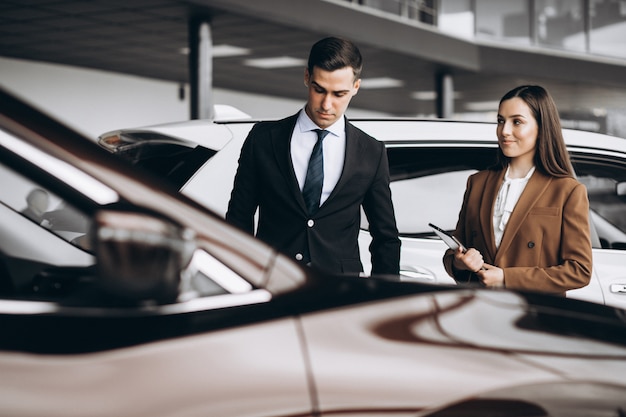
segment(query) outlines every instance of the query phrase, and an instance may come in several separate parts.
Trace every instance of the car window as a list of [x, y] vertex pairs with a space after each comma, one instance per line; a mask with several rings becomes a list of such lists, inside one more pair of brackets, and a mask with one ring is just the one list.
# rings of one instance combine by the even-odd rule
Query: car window
[[[2, 210], [0, 229], [0, 295], [20, 299], [31, 299], [69, 302], [73, 305], [90, 306], [101, 302], [97, 294], [97, 275], [95, 258], [90, 254], [92, 217], [82, 212], [48, 189], [7, 167], [0, 165], [0, 178], [3, 185], [0, 189], [0, 202]], [[179, 302], [196, 298], [249, 292], [253, 289], [250, 284], [204, 250], [196, 249], [189, 266], [184, 272], [181, 281]]]
[[168, 179], [177, 189], [181, 188], [198, 170], [205, 162], [215, 155], [216, 151], [190, 142], [180, 141], [159, 134], [147, 132], [131, 132], [122, 134], [118, 140], [122, 144], [115, 147], [115, 154], [129, 161], [136, 166]]
[[0, 269], [2, 273], [0, 277], [0, 295], [21, 298], [39, 298], [40, 294], [50, 291], [58, 294], [65, 291], [69, 282], [60, 274], [53, 273], [52, 268], [61, 265], [56, 271], [88, 272], [94, 263], [94, 257], [90, 254], [87, 234], [90, 229], [89, 218], [64, 201], [48, 189], [30, 180], [7, 167], [0, 165], [0, 177], [2, 185], [0, 189], [0, 209], [3, 213], [0, 217]]
[[495, 162], [495, 148], [421, 147], [389, 147], [387, 151], [390, 165], [391, 189], [398, 228], [401, 236], [421, 237], [435, 236], [427, 223], [433, 223], [446, 230], [454, 230], [462, 203], [468, 177], [479, 170], [487, 168]]
[[618, 193], [618, 184], [623, 184], [626, 180], [626, 161], [605, 157], [591, 156], [578, 153], [573, 153], [572, 160], [579, 180], [587, 187], [592, 218], [600, 239], [602, 248], [611, 249], [626, 250], [626, 195]]
[[0, 176], [4, 185], [0, 188], [0, 199], [2, 203], [31, 221], [50, 231], [68, 242], [87, 250], [88, 246], [85, 238], [90, 228], [90, 222], [89, 218], [71, 205], [64, 201], [49, 190], [37, 184], [8, 168], [0, 165]]
[[393, 198], [395, 214], [399, 233], [403, 236], [422, 236], [429, 235], [432, 231], [427, 223], [433, 223], [446, 230], [455, 230], [459, 212], [461, 207], [468, 176], [478, 171], [475, 170], [460, 170], [451, 172], [424, 176], [392, 182], [390, 186]]

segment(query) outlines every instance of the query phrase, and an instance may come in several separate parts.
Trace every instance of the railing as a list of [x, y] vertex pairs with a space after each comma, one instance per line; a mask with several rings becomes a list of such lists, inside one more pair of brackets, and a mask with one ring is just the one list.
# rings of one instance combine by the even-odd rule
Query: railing
[[437, 13], [436, 8], [437, 0], [346, 0], [348, 2], [375, 9], [412, 20], [418, 21], [432, 25], [436, 25], [436, 21]]
[[626, 59], [626, 0], [570, 0], [566, 1], [530, 0], [503, 1], [499, 0], [345, 0], [351, 3], [427, 24], [436, 26], [440, 31], [468, 38], [481, 38], [548, 49], [557, 49], [593, 55], [601, 55]]

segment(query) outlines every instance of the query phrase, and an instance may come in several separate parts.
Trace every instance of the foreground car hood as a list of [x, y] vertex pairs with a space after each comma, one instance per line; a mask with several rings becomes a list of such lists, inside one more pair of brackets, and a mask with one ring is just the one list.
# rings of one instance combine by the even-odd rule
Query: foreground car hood
[[[287, 316], [254, 321], [234, 327], [199, 331], [194, 335], [111, 350], [74, 355], [34, 354], [3, 352], [0, 356], [0, 392], [5, 393], [0, 404], [1, 415], [96, 416], [123, 415], [128, 417], [151, 415], [167, 416], [208, 415], [231, 416], [381, 415], [408, 416], [432, 415], [451, 416], [457, 404], [465, 411], [481, 406], [517, 406], [538, 391], [532, 387], [543, 386], [540, 404], [560, 410], [583, 387], [592, 387], [598, 401], [584, 404], [614, 411], [616, 404], [626, 408], [626, 390], [626, 327], [619, 315], [624, 312], [604, 307], [585, 313], [577, 313], [570, 300], [548, 297], [535, 300], [513, 292], [458, 288], [443, 291], [432, 287], [366, 279], [338, 280], [313, 283], [321, 288], [335, 287], [335, 291], [297, 291], [277, 301], [281, 310], [292, 311]], [[208, 313], [180, 318], [176, 326], [201, 329], [212, 316]], [[555, 319], [566, 325], [561, 333], [549, 330]], [[603, 337], [606, 332], [619, 334], [613, 341]], [[228, 311], [220, 312], [221, 321], [228, 321]], [[251, 308], [246, 315], [252, 317], [259, 312]], [[66, 407], [69, 392], [72, 396], [71, 407]], [[534, 403], [521, 410], [536, 410]], [[577, 416], [553, 412], [553, 416]], [[515, 411], [515, 407], [497, 409]], [[587, 330], [591, 326], [598, 334]]]
[[[623, 321], [618, 316], [624, 312], [613, 310], [619, 315], [578, 314], [568, 308], [560, 309], [556, 298], [543, 305], [532, 304], [520, 294], [486, 290], [477, 292], [455, 291], [390, 300], [372, 308], [358, 307], [332, 312], [322, 312], [303, 318], [303, 327], [308, 341], [312, 367], [322, 412], [357, 415], [364, 410], [375, 410], [384, 415], [412, 415], [417, 412], [425, 413], [456, 402], [474, 398], [496, 391], [543, 384], [551, 387], [576, 383], [610, 387], [603, 391], [615, 402], [626, 408], [626, 340]], [[561, 402], [576, 393], [578, 388], [571, 386], [565, 391], [554, 390], [545, 400], [560, 398]], [[621, 333], [617, 341], [613, 332]]]

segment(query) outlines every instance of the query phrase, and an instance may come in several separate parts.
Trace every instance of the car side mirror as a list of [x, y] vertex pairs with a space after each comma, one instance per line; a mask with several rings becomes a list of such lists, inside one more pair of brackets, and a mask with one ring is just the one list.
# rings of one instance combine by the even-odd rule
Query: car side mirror
[[622, 196], [626, 195], [626, 182], [620, 182], [616, 184], [616, 192], [617, 196]]
[[182, 275], [189, 263], [195, 247], [194, 241], [189, 231], [161, 218], [143, 213], [110, 211], [101, 211], [96, 214], [92, 234], [93, 249], [97, 259], [96, 268], [98, 285], [103, 292], [123, 302], [137, 303], [150, 302], [162, 304], [174, 302], [177, 298]]

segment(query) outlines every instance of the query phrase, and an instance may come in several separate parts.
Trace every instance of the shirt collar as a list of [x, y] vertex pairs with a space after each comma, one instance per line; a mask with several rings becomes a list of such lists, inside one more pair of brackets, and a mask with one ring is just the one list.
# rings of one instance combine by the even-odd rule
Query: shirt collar
[[[312, 131], [319, 128], [309, 117], [303, 108], [298, 115], [297, 124], [299, 128], [300, 132], [305, 132]], [[342, 116], [341, 118], [337, 120], [334, 124], [325, 129], [335, 136], [340, 137], [345, 130], [345, 117]]]
[[528, 172], [525, 177], [512, 179], [509, 176], [509, 174], [510, 166], [507, 166], [507, 169], [505, 175], [505, 182], [521, 182], [528, 181], [534, 172], [535, 170], [535, 166], [531, 167], [531, 168]]

